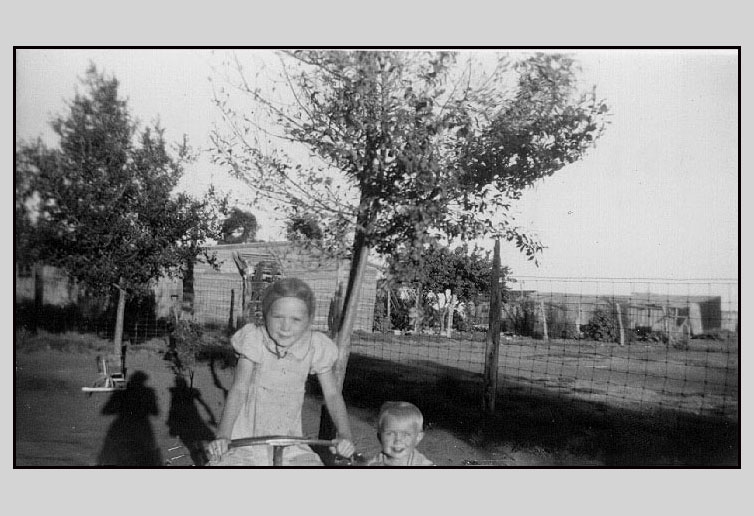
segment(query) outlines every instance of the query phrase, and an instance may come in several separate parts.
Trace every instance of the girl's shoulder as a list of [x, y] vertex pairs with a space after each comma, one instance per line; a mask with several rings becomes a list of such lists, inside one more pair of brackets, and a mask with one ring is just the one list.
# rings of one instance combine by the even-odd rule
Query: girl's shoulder
[[311, 345], [312, 359], [312, 372], [319, 374], [332, 368], [338, 356], [338, 350], [336, 344], [324, 333], [317, 331], [312, 331]]
[[320, 331], [312, 330], [311, 333], [312, 337], [311, 341], [313, 346], [322, 347], [333, 347], [337, 348], [337, 347], [333, 340], [326, 334]]
[[264, 328], [250, 323], [245, 325], [234, 334], [231, 338], [231, 344], [236, 352], [255, 362], [260, 361], [264, 347], [264, 341], [266, 332]]

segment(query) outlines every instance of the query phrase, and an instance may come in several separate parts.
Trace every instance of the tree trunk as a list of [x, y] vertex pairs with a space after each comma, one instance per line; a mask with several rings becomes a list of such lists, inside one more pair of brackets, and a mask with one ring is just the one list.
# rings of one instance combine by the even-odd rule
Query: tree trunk
[[[338, 358], [335, 369], [339, 388], [342, 389], [350, 350], [351, 338], [354, 323], [357, 315], [359, 298], [363, 285], [370, 249], [367, 245], [361, 244], [354, 252], [354, 257], [343, 307], [343, 312], [339, 329], [336, 335], [336, 342], [339, 352]], [[356, 239], [361, 242], [362, 238]]]
[[34, 283], [34, 309], [31, 318], [31, 332], [36, 333], [38, 328], [39, 320], [42, 315], [44, 300], [44, 286], [43, 265], [37, 263], [33, 265]]
[[490, 300], [489, 321], [485, 349], [485, 357], [483, 403], [483, 409], [486, 414], [493, 415], [495, 411], [498, 377], [498, 364], [500, 332], [501, 304], [499, 282], [501, 265], [500, 260], [500, 243], [498, 238], [495, 242], [492, 273], [491, 278]]
[[228, 322], [228, 333], [233, 333], [235, 330], [235, 316], [234, 312], [235, 308], [235, 290], [231, 288], [230, 303], [230, 310]]
[[439, 307], [439, 303], [438, 301], [439, 323], [438, 335], [442, 336], [444, 333], [445, 324], [445, 320], [447, 316], [447, 306], [445, 306], [441, 308]]
[[188, 260], [187, 265], [186, 273], [183, 279], [183, 294], [182, 311], [186, 319], [191, 319], [194, 311], [194, 301], [195, 297], [194, 292], [194, 265], [193, 260]]
[[420, 326], [421, 328], [421, 303], [422, 289], [422, 285], [419, 283], [417, 287], [415, 306], [415, 310], [416, 316], [414, 322], [414, 326], [413, 330], [416, 335], [419, 331]]
[[392, 293], [390, 288], [388, 288], [387, 291], [387, 313], [388, 331], [392, 330], [391, 313], [391, 299]]
[[343, 307], [344, 303], [342, 289], [342, 284], [338, 280], [337, 288], [334, 296], [331, 301], [328, 313], [328, 327], [331, 338], [335, 339], [337, 335], [342, 319]]
[[241, 311], [240, 320], [238, 326], [241, 327], [245, 325], [248, 320], [247, 315], [247, 309], [249, 305], [247, 280], [245, 276], [242, 276], [242, 281], [241, 304]]
[[455, 295], [451, 292], [447, 300], [448, 306], [447, 322], [445, 327], [446, 331], [446, 337], [451, 339], [452, 335], [452, 327], [453, 317], [455, 309], [456, 303], [456, 299]]
[[122, 355], [122, 342], [126, 296], [126, 292], [120, 285], [116, 285], [119, 294], [118, 297], [118, 302], [116, 320], [113, 343], [114, 343], [114, 353], [117, 355]]
[[[359, 295], [362, 289], [370, 248], [364, 244], [364, 239], [361, 232], [357, 232], [354, 244], [354, 249], [347, 288], [343, 305], [343, 310], [340, 323], [334, 339], [338, 348], [338, 357], [334, 368], [338, 390], [342, 392], [348, 360], [350, 355], [351, 335], [358, 307]], [[336, 429], [325, 405], [322, 405], [319, 432], [319, 439], [332, 439], [336, 437]]]

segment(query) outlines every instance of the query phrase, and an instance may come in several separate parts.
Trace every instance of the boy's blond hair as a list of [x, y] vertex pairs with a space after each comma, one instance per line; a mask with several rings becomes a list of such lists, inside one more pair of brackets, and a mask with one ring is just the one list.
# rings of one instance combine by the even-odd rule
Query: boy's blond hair
[[410, 420], [416, 424], [417, 432], [423, 432], [423, 415], [419, 409], [414, 404], [403, 401], [387, 401], [381, 406], [378, 419], [378, 432], [382, 431], [384, 421], [388, 417], [393, 417], [406, 420]]

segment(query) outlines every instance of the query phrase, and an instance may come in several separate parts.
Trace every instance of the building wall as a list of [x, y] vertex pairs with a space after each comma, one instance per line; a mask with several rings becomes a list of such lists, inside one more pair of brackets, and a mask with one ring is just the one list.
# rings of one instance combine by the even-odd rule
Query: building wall
[[[319, 257], [286, 243], [274, 243], [223, 244], [210, 249], [217, 257], [219, 269], [215, 270], [205, 264], [196, 264], [194, 271], [194, 316], [199, 322], [226, 325], [232, 319], [237, 326], [242, 314], [242, 298], [243, 284], [239, 270], [233, 258], [233, 252], [239, 253], [248, 266], [247, 276], [252, 276], [260, 262], [275, 262], [282, 277], [297, 277], [307, 282], [314, 291], [317, 302], [315, 310], [314, 328], [327, 331], [328, 327], [327, 320], [330, 303], [341, 281], [344, 293], [348, 281], [350, 260], [339, 261]], [[354, 330], [372, 331], [378, 269], [370, 264], [367, 268], [363, 287], [360, 293], [356, 319], [354, 323]], [[247, 298], [251, 298], [251, 292], [247, 292]], [[169, 298], [163, 295], [161, 299]]]
[[[512, 314], [521, 315], [520, 308], [521, 301], [528, 302], [536, 320], [534, 331], [543, 333], [542, 305], [547, 316], [550, 335], [556, 337], [565, 329], [571, 328], [575, 329], [588, 323], [598, 309], [610, 312], [619, 304], [624, 328], [629, 331], [639, 327], [646, 327], [654, 331], [674, 331], [682, 324], [687, 324], [693, 335], [723, 327], [720, 296], [665, 296], [642, 293], [636, 293], [629, 296], [600, 296], [531, 291], [523, 292], [510, 291], [502, 309], [502, 318], [504, 327], [512, 327]], [[486, 325], [489, 315], [489, 301], [476, 303], [474, 318], [476, 324]], [[734, 326], [726, 320], [726, 326]]]
[[[78, 299], [80, 290], [73, 281], [70, 281], [66, 273], [61, 270], [51, 266], [43, 266], [41, 276], [43, 280], [43, 300], [44, 304], [62, 307], [76, 303]], [[21, 276], [16, 274], [15, 296], [16, 302], [30, 301], [34, 301], [34, 289], [35, 283], [34, 272]]]
[[[329, 306], [341, 281], [344, 293], [348, 281], [350, 260], [337, 261], [318, 258], [287, 243], [253, 243], [218, 246], [211, 249], [216, 254], [219, 264], [219, 270], [215, 270], [206, 264], [198, 263], [194, 271], [194, 317], [199, 323], [226, 326], [232, 321], [237, 324], [242, 314], [241, 310], [242, 280], [232, 255], [235, 250], [240, 253], [252, 269], [261, 261], [273, 261], [279, 264], [282, 277], [297, 277], [307, 282], [314, 291], [317, 301], [314, 324], [315, 328], [326, 331]], [[79, 302], [79, 292], [75, 284], [69, 280], [65, 273], [53, 267], [44, 266], [42, 273], [44, 288], [43, 304], [65, 307]], [[154, 289], [156, 319], [169, 318], [172, 312], [180, 309], [183, 293], [183, 285], [180, 278], [163, 277], [156, 282]], [[367, 267], [364, 283], [359, 299], [357, 315], [353, 325], [355, 330], [372, 331], [378, 269], [371, 264]], [[34, 276], [16, 274], [15, 296], [16, 302], [34, 301]]]

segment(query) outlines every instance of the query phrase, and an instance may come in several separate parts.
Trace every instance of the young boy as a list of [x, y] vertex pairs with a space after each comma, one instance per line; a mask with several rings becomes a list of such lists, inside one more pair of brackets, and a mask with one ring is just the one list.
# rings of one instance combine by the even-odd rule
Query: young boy
[[368, 466], [433, 466], [432, 462], [415, 449], [424, 436], [423, 429], [423, 416], [420, 410], [413, 404], [406, 402], [385, 402], [380, 409], [378, 424], [378, 437], [382, 447], [382, 452], [368, 462]]

